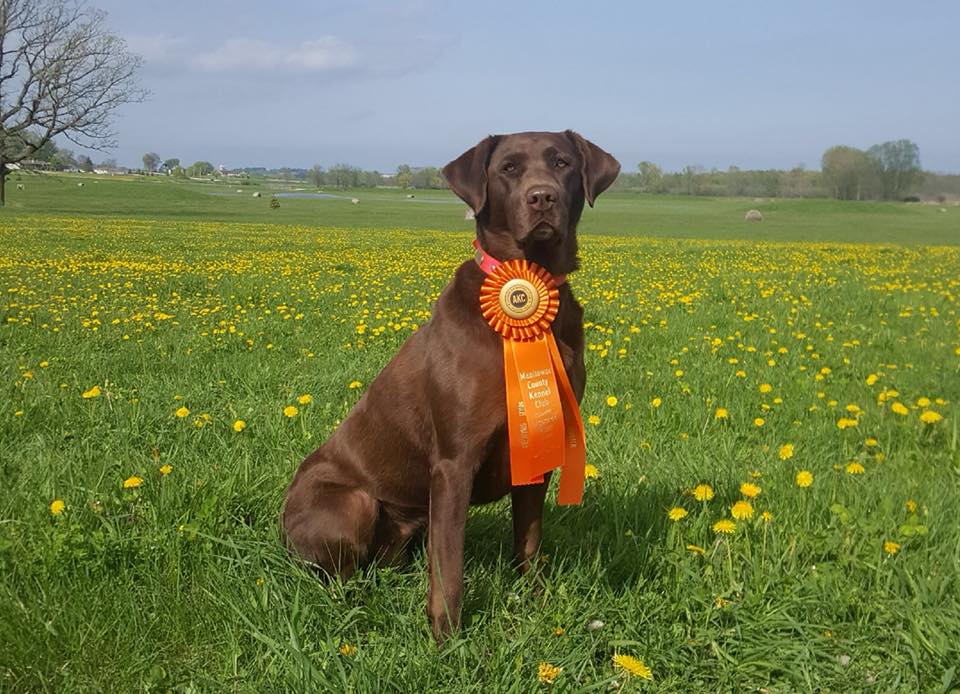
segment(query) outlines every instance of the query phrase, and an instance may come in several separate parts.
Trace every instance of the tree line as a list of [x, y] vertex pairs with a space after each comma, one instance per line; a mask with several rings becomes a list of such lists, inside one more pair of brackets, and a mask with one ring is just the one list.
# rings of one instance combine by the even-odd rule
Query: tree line
[[[841, 200], [901, 200], [906, 199], [960, 197], [960, 175], [925, 172], [921, 169], [918, 146], [907, 139], [878, 144], [866, 150], [841, 145], [829, 148], [823, 154], [820, 172], [799, 166], [786, 170], [747, 170], [732, 166], [725, 170], [710, 170], [691, 165], [677, 172], [665, 172], [651, 161], [640, 162], [635, 172], [622, 172], [614, 188], [653, 194], [752, 197], [830, 197]], [[217, 177], [221, 175], [271, 177], [289, 181], [302, 181], [315, 187], [343, 189], [394, 186], [406, 189], [441, 189], [447, 187], [439, 168], [400, 165], [391, 173], [363, 169], [346, 163], [338, 163], [328, 168], [318, 164], [308, 169], [288, 167], [273, 169], [254, 167], [226, 170], [203, 159], [184, 166], [179, 158], [161, 158], [156, 152], [146, 152], [142, 158], [143, 167], [131, 172], [168, 175], [180, 178]], [[46, 169], [64, 171], [127, 171], [112, 158], [95, 164], [87, 155], [76, 156], [70, 149], [59, 147], [51, 140], [35, 150], [33, 162], [42, 162]]]
[[690, 165], [678, 172], [665, 172], [653, 162], [643, 161], [637, 167], [637, 171], [622, 173], [616, 187], [658, 194], [758, 197], [830, 197], [843, 200], [900, 200], [917, 196], [910, 194], [939, 195], [960, 193], [953, 177], [924, 172], [921, 168], [918, 145], [908, 140], [897, 140], [875, 145], [866, 150], [842, 145], [827, 148], [822, 157], [820, 171], [810, 171], [801, 165], [788, 170], [745, 170], [732, 166], [725, 170], [706, 170], [702, 167]]

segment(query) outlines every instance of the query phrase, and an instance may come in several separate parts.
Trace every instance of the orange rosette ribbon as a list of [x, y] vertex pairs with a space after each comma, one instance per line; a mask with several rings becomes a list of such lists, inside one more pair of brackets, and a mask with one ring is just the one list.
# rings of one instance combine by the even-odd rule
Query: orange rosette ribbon
[[559, 291], [551, 274], [537, 264], [524, 260], [509, 260], [501, 263], [487, 275], [479, 293], [482, 316], [503, 339], [504, 369], [512, 485], [542, 484], [544, 474], [556, 468], [561, 470], [558, 503], [564, 505], [580, 503], [583, 495], [585, 458], [585, 436], [579, 406], [563, 365], [555, 339], [550, 327], [559, 310]]

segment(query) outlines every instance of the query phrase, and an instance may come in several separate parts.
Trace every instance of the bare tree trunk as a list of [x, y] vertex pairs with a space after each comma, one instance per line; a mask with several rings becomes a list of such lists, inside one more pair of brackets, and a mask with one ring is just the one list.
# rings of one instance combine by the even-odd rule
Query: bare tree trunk
[[0, 207], [5, 207], [5, 185], [7, 173], [6, 166], [2, 156], [0, 153]]

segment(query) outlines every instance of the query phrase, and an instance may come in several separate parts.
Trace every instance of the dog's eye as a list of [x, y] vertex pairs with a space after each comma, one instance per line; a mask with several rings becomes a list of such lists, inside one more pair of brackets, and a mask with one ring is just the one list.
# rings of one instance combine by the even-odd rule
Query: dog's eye
[[516, 168], [515, 164], [511, 162], [506, 162], [508, 163], [503, 164], [501, 169], [502, 173], [511, 174], [515, 172]]
[[564, 168], [568, 166], [570, 164], [565, 159], [561, 158], [558, 157], [555, 164], [556, 168]]

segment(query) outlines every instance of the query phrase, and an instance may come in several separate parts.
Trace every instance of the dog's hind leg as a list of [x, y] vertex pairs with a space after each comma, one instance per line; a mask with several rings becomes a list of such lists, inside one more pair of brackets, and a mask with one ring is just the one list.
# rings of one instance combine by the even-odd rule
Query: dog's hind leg
[[379, 512], [379, 502], [368, 493], [359, 488], [321, 481], [311, 474], [315, 469], [296, 477], [288, 490], [283, 519], [284, 530], [288, 547], [307, 562], [321, 569], [331, 576], [337, 575], [345, 579], [369, 559]]

